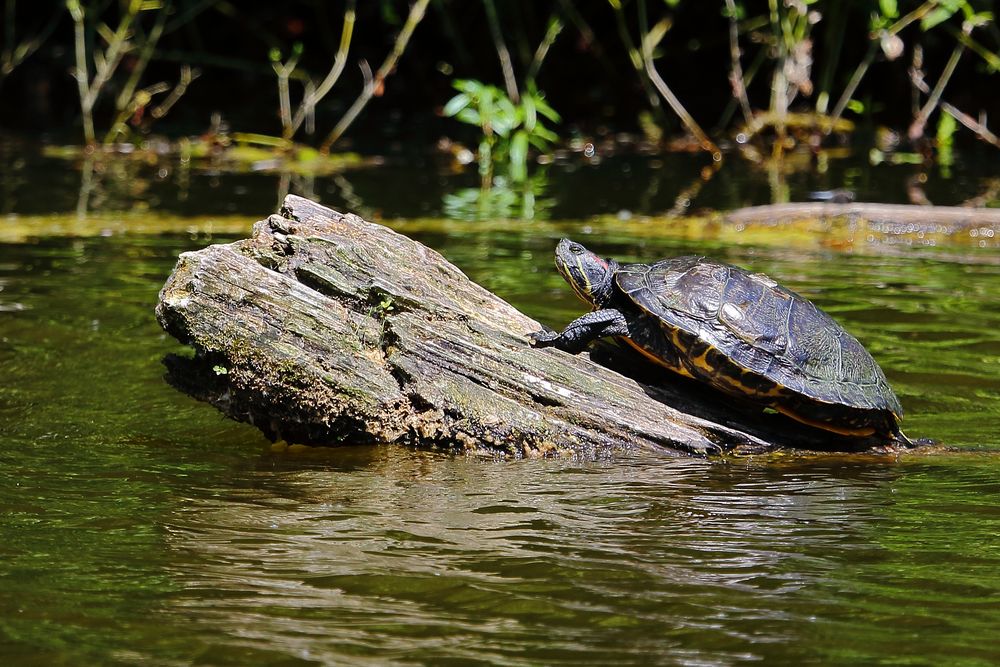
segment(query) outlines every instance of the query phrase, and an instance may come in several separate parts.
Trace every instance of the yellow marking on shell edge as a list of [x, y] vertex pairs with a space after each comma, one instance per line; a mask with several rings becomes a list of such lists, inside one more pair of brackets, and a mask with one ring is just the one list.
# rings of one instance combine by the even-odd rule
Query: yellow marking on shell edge
[[693, 365], [709, 373], [714, 373], [717, 369], [708, 363], [707, 356], [711, 348], [708, 348], [699, 356], [691, 358], [690, 361]]
[[[707, 355], [713, 351], [717, 351], [716, 347], [710, 346], [701, 354], [696, 357], [688, 357], [688, 362], [698, 369], [706, 373], [706, 379], [715, 387], [723, 392], [742, 397], [769, 398], [780, 398], [786, 394], [785, 388], [777, 384], [765, 392], [756, 389], [744, 384], [740, 378], [734, 375], [721, 373], [722, 369], [712, 366], [707, 359]], [[675, 347], [682, 355], [687, 356], [690, 348], [682, 343], [678, 329], [664, 327]], [[753, 373], [748, 369], [743, 368], [730, 360], [730, 365], [739, 369], [744, 373]], [[691, 372], [684, 373], [691, 378]]]
[[726, 378], [742, 390], [748, 395], [759, 398], [781, 398], [787, 395], [787, 389], [779, 384], [772, 382], [773, 386], [766, 391], [761, 391], [752, 387], [745, 385], [740, 378], [734, 377]]
[[634, 341], [628, 338], [622, 337], [624, 341], [648, 359], [661, 366], [671, 371], [688, 378], [694, 378], [688, 370], [682, 366], [674, 366], [669, 364], [661, 358], [650, 352]]
[[874, 427], [853, 428], [842, 427], [801, 416], [785, 406], [775, 405], [774, 408], [781, 413], [804, 424], [845, 436], [862, 437], [873, 435], [875, 431]]

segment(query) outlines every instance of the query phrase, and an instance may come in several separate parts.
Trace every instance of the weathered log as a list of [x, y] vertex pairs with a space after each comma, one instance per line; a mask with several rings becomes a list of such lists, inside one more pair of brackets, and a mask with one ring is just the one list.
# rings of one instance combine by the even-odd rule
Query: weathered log
[[183, 254], [161, 293], [156, 315], [167, 332], [196, 349], [194, 358], [168, 357], [168, 379], [181, 389], [216, 406], [229, 417], [256, 425], [270, 438], [310, 444], [394, 442], [524, 457], [569, 451], [589, 458], [648, 446], [693, 455], [760, 452], [791, 446], [864, 450], [878, 443], [839, 440], [831, 443], [812, 430], [720, 397], [687, 380], [665, 379], [616, 346], [606, 345], [582, 355], [529, 347], [527, 335], [542, 326], [476, 284], [436, 252], [389, 229], [290, 195], [279, 213], [255, 224], [251, 239]]
[[856, 203], [812, 202], [797, 202], [793, 203], [754, 206], [727, 212], [723, 218], [732, 223], [758, 223], [771, 224], [808, 219], [839, 219], [862, 222], [888, 232], [917, 231], [947, 233], [983, 226], [991, 229], [1000, 224], [1000, 209], [940, 206], [922, 206], [860, 202]]

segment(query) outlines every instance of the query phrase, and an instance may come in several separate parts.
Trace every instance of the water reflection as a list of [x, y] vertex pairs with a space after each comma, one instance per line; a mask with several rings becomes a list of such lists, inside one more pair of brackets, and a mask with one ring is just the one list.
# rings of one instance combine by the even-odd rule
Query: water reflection
[[[926, 518], [936, 481], [909, 483], [904, 467], [877, 460], [731, 462], [675, 461], [651, 456], [628, 462], [583, 464], [561, 461], [493, 464], [388, 448], [332, 454], [320, 460], [264, 459], [261, 470], [222, 492], [197, 492], [181, 502], [168, 520], [167, 541], [176, 556], [171, 575], [184, 590], [163, 613], [185, 615], [198, 640], [329, 663], [353, 659], [494, 661], [509, 664], [647, 663], [651, 654], [670, 664], [691, 659], [713, 664], [830, 654], [831, 642], [817, 626], [842, 626], [852, 636], [909, 631], [911, 612], [901, 611], [888, 623], [873, 616], [899, 593], [915, 599], [925, 564], [921, 545], [946, 548], [940, 528], [907, 537]], [[987, 533], [976, 529], [951, 555], [1000, 565], [998, 549], [983, 542]], [[865, 585], [872, 574], [892, 569], [899, 589]], [[927, 648], [947, 639], [915, 618]], [[939, 579], [938, 589], [958, 592], [963, 576]], [[995, 574], [980, 583], [980, 594], [1000, 593]], [[982, 488], [984, 471], [974, 472], [956, 491], [961, 495], [969, 482]], [[993, 512], [979, 518], [997, 526], [1000, 518]]]
[[546, 196], [549, 185], [547, 172], [544, 168], [522, 183], [514, 183], [500, 177], [496, 178], [492, 186], [488, 188], [463, 188], [447, 193], [443, 196], [441, 210], [447, 218], [458, 220], [474, 220], [521, 219], [525, 220], [546, 219], [556, 202], [551, 198]]
[[274, 208], [288, 192], [322, 200], [325, 204], [373, 218], [451, 217], [455, 219], [586, 219], [599, 215], [660, 216], [778, 202], [808, 200], [810, 192], [849, 189], [858, 201], [911, 202], [918, 190], [921, 197], [940, 205], [995, 204], [997, 188], [993, 154], [965, 153], [949, 174], [927, 171], [920, 165], [869, 164], [866, 156], [847, 151], [830, 160], [808, 154], [753, 165], [734, 158], [721, 168], [686, 154], [643, 155], [613, 152], [601, 159], [586, 160], [571, 151], [540, 167], [524, 188], [502, 184], [484, 192], [474, 171], [454, 172], [445, 161], [426, 153], [391, 155], [332, 174], [305, 173], [291, 168], [241, 171], [218, 160], [201, 161], [148, 154], [41, 157], [38, 147], [0, 142], [0, 154], [8, 157], [0, 166], [0, 192], [9, 193], [1, 202], [5, 213], [35, 214], [156, 209], [164, 212], [199, 216], [238, 213], [256, 217]]

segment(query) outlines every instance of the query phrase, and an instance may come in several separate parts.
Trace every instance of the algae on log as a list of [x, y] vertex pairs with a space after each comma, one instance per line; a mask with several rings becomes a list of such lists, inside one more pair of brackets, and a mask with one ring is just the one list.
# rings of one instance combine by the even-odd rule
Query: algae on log
[[[723, 401], [686, 380], [657, 387], [615, 372], [634, 363], [630, 354], [608, 345], [582, 355], [529, 347], [527, 335], [542, 326], [469, 279], [436, 252], [389, 229], [290, 195], [279, 213], [255, 224], [252, 238], [183, 254], [162, 290], [156, 314], [164, 329], [196, 350], [194, 357], [168, 356], [168, 379], [178, 388], [217, 407], [229, 417], [258, 426], [268, 437], [308, 444], [394, 442], [514, 456], [535, 456], [568, 451], [591, 458], [648, 446], [696, 456], [725, 452], [762, 452], [789, 445], [823, 446], [814, 432]], [[865, 449], [876, 443], [840, 444], [836, 448]], [[641, 380], [646, 366], [633, 365]]]

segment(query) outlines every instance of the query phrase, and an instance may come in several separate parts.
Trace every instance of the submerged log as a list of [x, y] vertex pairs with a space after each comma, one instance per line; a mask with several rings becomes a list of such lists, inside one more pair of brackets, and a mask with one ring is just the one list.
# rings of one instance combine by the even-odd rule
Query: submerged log
[[194, 357], [168, 356], [168, 380], [182, 390], [217, 407], [229, 417], [255, 425], [271, 438], [306, 444], [393, 442], [521, 457], [570, 452], [591, 458], [648, 446], [688, 455], [764, 452], [790, 446], [858, 451], [877, 447], [879, 443], [848, 440], [830, 441], [826, 436], [750, 406], [741, 406], [680, 378], [666, 380], [617, 346], [603, 345], [581, 355], [530, 347], [526, 335], [543, 327], [474, 282], [436, 252], [389, 229], [290, 195], [279, 213], [257, 223], [250, 239], [183, 254], [162, 290], [156, 314], [165, 331], [196, 349]]

